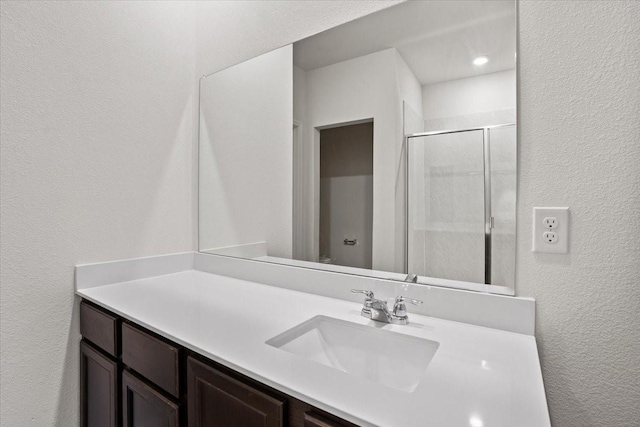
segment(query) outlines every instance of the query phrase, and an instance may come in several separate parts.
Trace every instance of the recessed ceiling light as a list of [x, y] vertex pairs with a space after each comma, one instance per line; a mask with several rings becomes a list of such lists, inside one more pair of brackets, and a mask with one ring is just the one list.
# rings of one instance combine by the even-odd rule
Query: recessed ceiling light
[[481, 57], [477, 57], [473, 60], [473, 64], [477, 66], [480, 66], [485, 64], [489, 61], [488, 57], [484, 56], [479, 56]]

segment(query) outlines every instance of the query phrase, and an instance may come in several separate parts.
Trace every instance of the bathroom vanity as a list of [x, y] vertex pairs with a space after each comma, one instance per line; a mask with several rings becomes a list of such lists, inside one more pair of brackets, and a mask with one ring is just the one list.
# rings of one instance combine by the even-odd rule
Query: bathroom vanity
[[169, 427], [188, 426], [210, 427], [221, 426], [352, 426], [355, 425], [332, 415], [228, 368], [115, 314], [84, 299], [80, 304], [82, 340], [81, 345], [81, 390], [82, 424], [89, 426], [165, 426]]
[[[533, 300], [378, 280], [196, 253], [189, 253], [81, 266], [76, 267], [77, 295], [81, 297], [81, 400], [83, 425], [128, 426], [505, 426], [550, 426], [533, 328]], [[345, 280], [354, 288], [373, 290], [381, 301], [399, 295], [426, 301], [424, 305], [408, 307], [408, 325], [378, 323], [361, 315], [362, 297], [344, 289]], [[446, 305], [446, 298], [454, 298], [465, 313], [437, 311], [436, 307]], [[305, 286], [325, 283], [310, 293]], [[448, 320], [424, 314], [438, 314]], [[262, 281], [246, 279], [261, 276]]]

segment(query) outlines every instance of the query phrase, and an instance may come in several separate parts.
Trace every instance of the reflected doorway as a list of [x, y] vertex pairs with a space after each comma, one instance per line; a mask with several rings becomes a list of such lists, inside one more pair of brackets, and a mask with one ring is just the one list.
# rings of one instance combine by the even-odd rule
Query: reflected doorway
[[373, 121], [368, 122], [320, 129], [320, 169], [319, 244], [319, 262], [368, 269], [372, 269], [373, 205]]

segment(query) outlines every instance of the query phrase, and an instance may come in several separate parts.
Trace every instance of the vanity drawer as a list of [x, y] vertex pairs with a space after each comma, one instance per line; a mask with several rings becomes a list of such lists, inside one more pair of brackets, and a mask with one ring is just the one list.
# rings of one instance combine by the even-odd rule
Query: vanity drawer
[[123, 322], [122, 329], [122, 362], [129, 367], [175, 397], [179, 397], [179, 352], [178, 348], [131, 325]]
[[118, 357], [117, 332], [117, 325], [118, 321], [116, 317], [82, 300], [80, 307], [80, 326], [81, 336], [114, 357]]

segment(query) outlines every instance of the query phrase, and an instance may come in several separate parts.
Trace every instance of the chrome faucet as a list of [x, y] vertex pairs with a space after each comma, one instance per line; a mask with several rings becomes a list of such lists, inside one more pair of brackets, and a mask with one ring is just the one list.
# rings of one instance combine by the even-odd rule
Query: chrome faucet
[[352, 293], [361, 293], [365, 295], [364, 305], [361, 311], [361, 315], [376, 321], [393, 324], [405, 325], [409, 324], [405, 301], [415, 305], [423, 304], [423, 301], [399, 296], [395, 298], [394, 308], [392, 312], [389, 311], [386, 301], [381, 300], [374, 298], [373, 292], [368, 290], [361, 290], [351, 289]]
[[405, 277], [404, 282], [413, 283], [418, 283], [418, 275], [416, 274], [410, 273]]

